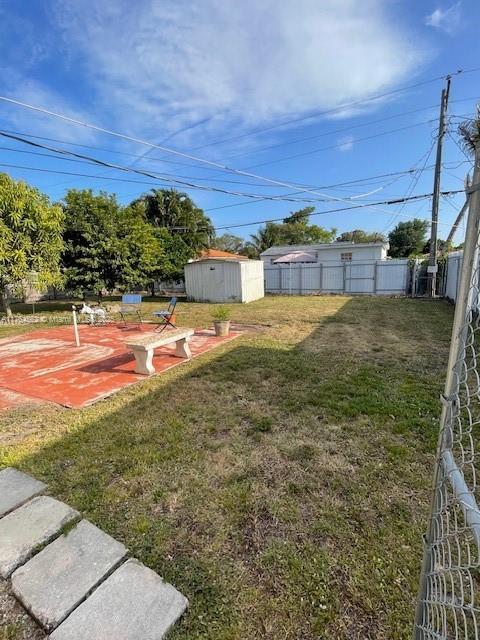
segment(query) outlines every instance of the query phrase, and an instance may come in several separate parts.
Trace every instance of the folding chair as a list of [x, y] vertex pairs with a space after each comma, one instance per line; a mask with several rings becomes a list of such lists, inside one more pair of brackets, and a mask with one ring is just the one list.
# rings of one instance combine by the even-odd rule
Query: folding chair
[[166, 310], [155, 311], [152, 315], [164, 320], [159, 324], [155, 331], [163, 331], [167, 326], [171, 326], [172, 328], [176, 328], [172, 321], [172, 317], [174, 314], [177, 301], [177, 297], [172, 297]]
[[125, 316], [132, 315], [137, 315], [139, 323], [142, 323], [142, 318], [140, 313], [142, 298], [142, 296], [138, 294], [126, 294], [122, 296], [121, 304], [119, 312], [123, 321], [126, 326], [127, 322]]

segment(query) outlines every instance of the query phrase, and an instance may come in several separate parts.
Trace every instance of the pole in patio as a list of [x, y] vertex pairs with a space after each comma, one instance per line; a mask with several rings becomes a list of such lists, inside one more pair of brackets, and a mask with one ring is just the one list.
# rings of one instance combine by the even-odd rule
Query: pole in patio
[[439, 208], [441, 170], [443, 139], [446, 131], [445, 120], [448, 102], [451, 78], [447, 75], [446, 82], [446, 87], [442, 90], [440, 107], [439, 126], [437, 138], [437, 147], [432, 204], [431, 225], [430, 250], [429, 264], [427, 269], [428, 273], [427, 295], [431, 297], [435, 297], [436, 291], [436, 276], [438, 268], [437, 261], [438, 212]]
[[73, 323], [75, 339], [76, 347], [81, 347], [80, 340], [77, 321], [76, 306], [72, 304], [72, 311]]

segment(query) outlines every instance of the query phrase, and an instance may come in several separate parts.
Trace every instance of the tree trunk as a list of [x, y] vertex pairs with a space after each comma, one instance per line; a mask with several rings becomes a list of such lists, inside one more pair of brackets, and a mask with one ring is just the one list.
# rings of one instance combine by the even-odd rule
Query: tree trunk
[[2, 305], [7, 317], [7, 321], [11, 321], [10, 320], [13, 316], [10, 304], [9, 296], [6, 287], [4, 287], [1, 291], [1, 299]]
[[152, 298], [155, 297], [155, 284], [154, 280], [151, 284], [151, 294]]

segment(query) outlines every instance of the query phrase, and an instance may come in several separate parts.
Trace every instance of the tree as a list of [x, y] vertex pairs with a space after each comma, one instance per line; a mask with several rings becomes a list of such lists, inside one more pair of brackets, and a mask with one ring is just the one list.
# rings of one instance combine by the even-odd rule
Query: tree
[[244, 248], [245, 242], [243, 238], [230, 234], [226, 233], [214, 239], [213, 243], [214, 247], [220, 250], [239, 254]]
[[65, 269], [67, 288], [75, 294], [84, 296], [86, 292], [93, 291], [100, 298], [103, 290], [111, 291], [116, 288], [125, 291], [152, 286], [155, 280], [176, 279], [181, 277], [184, 265], [191, 256], [191, 250], [179, 235], [172, 235], [166, 228], [152, 225], [146, 218], [145, 204], [139, 200], [124, 208], [117, 201], [115, 196], [102, 192], [95, 194], [90, 190], [70, 190], [65, 197], [63, 205], [66, 217], [65, 244], [63, 263]]
[[250, 241], [246, 244], [242, 253], [257, 257], [264, 251], [269, 248], [276, 245], [285, 245], [327, 243], [331, 242], [337, 233], [335, 229], [328, 230], [319, 226], [309, 224], [309, 218], [314, 209], [313, 207], [306, 207], [306, 208], [293, 212], [280, 223], [268, 223], [259, 229], [257, 233], [252, 235]]
[[460, 137], [460, 142], [466, 153], [473, 158], [475, 155], [476, 148], [480, 141], [480, 108], [477, 106], [477, 114], [476, 118], [470, 119], [463, 122], [459, 125], [458, 130]]
[[123, 260], [122, 248], [125, 252], [126, 242], [121, 243], [118, 233], [121, 220], [121, 208], [115, 197], [104, 192], [95, 195], [92, 190], [83, 190], [69, 189], [62, 204], [65, 215], [65, 248], [62, 258], [66, 279], [66, 289], [77, 295], [84, 296], [87, 291], [93, 291], [100, 297], [104, 289], [113, 290], [117, 284], [120, 264]]
[[360, 229], [356, 229], [356, 230], [344, 232], [336, 238], [336, 242], [349, 242], [360, 243], [381, 242], [385, 242], [385, 238], [382, 233], [376, 232], [367, 232]]
[[306, 225], [309, 223], [310, 215], [315, 211], [315, 207], [311, 206], [290, 213], [290, 215], [283, 219], [283, 224], [301, 224]]
[[413, 254], [417, 254], [421, 252], [425, 244], [425, 238], [429, 225], [427, 221], [416, 218], [412, 220], [398, 223], [396, 227], [390, 232], [389, 237], [390, 248], [389, 255], [394, 258], [407, 257]]
[[188, 258], [193, 258], [203, 249], [209, 247], [214, 236], [214, 229], [210, 220], [204, 213], [191, 199], [187, 194], [171, 189], [153, 189], [150, 193], [143, 195], [131, 204], [144, 206], [146, 221], [157, 228], [166, 228], [171, 235], [179, 236], [183, 242], [189, 253]]
[[[444, 253], [451, 250], [451, 247], [447, 245], [446, 241], [438, 238], [437, 243], [437, 251]], [[430, 252], [430, 239], [428, 239], [424, 245], [422, 249], [422, 253], [425, 254], [429, 254]]]
[[143, 208], [135, 206], [120, 209], [117, 232], [117, 241], [116, 286], [123, 291], [127, 291], [140, 287], [144, 288], [163, 275], [165, 271], [166, 251], [164, 237], [145, 220]]
[[53, 286], [61, 283], [61, 272], [59, 268], [59, 262], [63, 244], [62, 239], [63, 213], [60, 207], [51, 204], [47, 196], [22, 181], [16, 181], [5, 174], [0, 174], [0, 293], [4, 309], [8, 318], [12, 315], [9, 298], [9, 288], [21, 287], [23, 281], [33, 272], [40, 287]]
[[281, 244], [279, 229], [279, 225], [272, 223], [268, 223], [263, 227], [259, 228], [256, 234], [252, 234], [249, 241], [246, 245], [246, 250], [250, 252], [251, 256], [258, 257], [264, 251], [272, 246]]

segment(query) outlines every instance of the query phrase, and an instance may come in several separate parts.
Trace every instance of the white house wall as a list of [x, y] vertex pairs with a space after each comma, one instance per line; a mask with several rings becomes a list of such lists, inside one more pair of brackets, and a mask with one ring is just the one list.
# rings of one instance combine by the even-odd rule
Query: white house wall
[[[381, 245], [363, 245], [359, 244], [355, 245], [337, 245], [333, 244], [326, 247], [319, 247], [314, 245], [308, 246], [303, 250], [311, 254], [317, 255], [317, 263], [334, 262], [340, 262], [342, 258], [342, 253], [352, 253], [352, 261], [359, 261], [363, 262], [373, 260], [385, 260], [387, 252], [386, 247]], [[261, 255], [261, 260], [266, 264], [271, 264], [276, 259], [289, 253], [289, 247], [278, 248], [274, 247], [267, 252]], [[290, 252], [295, 250], [295, 247], [291, 246]]]

